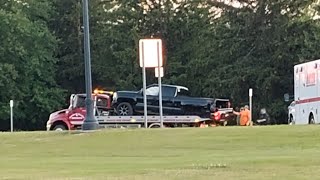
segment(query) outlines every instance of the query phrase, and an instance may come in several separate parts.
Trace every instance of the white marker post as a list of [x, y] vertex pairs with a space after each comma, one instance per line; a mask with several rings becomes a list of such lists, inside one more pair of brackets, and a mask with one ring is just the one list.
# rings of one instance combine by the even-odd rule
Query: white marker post
[[[143, 69], [143, 85], [144, 105], [144, 114], [145, 128], [149, 127], [148, 126], [147, 115], [147, 106], [146, 85], [146, 68], [149, 68], [162, 67], [162, 62], [163, 64], [162, 57], [162, 43], [161, 39], [140, 39], [139, 42], [139, 49], [140, 65]], [[161, 92], [161, 85], [159, 88], [159, 96]], [[161, 109], [162, 111], [162, 106]]]
[[11, 132], [13, 132], [13, 100], [10, 100], [10, 122]]
[[250, 115], [250, 125], [251, 127], [253, 123], [252, 122], [252, 101], [253, 91], [251, 87], [249, 90], [249, 101]]

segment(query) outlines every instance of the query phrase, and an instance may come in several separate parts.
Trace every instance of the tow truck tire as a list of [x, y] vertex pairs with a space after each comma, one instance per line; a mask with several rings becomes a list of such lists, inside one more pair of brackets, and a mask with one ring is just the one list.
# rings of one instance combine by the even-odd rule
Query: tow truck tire
[[63, 131], [67, 130], [65, 126], [63, 125], [59, 125], [61, 124], [57, 125], [53, 128], [53, 131]]
[[162, 126], [158, 123], [153, 123], [155, 124], [152, 124], [148, 127], [151, 128], [160, 128]]
[[309, 119], [309, 124], [315, 124], [315, 120], [313, 114], [310, 114]]
[[133, 115], [133, 109], [131, 104], [126, 102], [123, 102], [119, 104], [116, 109], [118, 115], [121, 116], [129, 116]]
[[292, 125], [294, 124], [294, 120], [292, 115], [290, 115], [289, 122], [289, 123], [287, 124]]

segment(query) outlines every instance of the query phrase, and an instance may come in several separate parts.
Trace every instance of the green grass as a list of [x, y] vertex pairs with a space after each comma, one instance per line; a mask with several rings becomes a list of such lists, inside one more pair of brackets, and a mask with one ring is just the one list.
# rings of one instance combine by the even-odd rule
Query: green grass
[[320, 126], [281, 126], [259, 127], [229, 127], [178, 129], [167, 129], [107, 130], [91, 133], [22, 132], [14, 133], [0, 133], [0, 179], [108, 179], [150, 179], [154, 180], [161, 179], [221, 179], [225, 180], [234, 179], [240, 180], [261, 179], [319, 179], [320, 165]]

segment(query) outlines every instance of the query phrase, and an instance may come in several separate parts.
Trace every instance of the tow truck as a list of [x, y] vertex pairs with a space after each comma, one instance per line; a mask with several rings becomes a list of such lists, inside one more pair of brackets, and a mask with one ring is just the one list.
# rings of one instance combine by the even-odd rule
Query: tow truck
[[[95, 90], [92, 95], [94, 102], [94, 112], [100, 128], [138, 128], [145, 127], [144, 116], [139, 115], [125, 116], [119, 116], [114, 114], [111, 102], [112, 102], [113, 91]], [[85, 103], [86, 94], [72, 94], [70, 98], [69, 108], [65, 109], [54, 112], [50, 115], [46, 125], [47, 131], [56, 130], [54, 131], [74, 130], [81, 129], [85, 116], [86, 112]], [[180, 115], [178, 116], [163, 116], [163, 123], [164, 127], [199, 127], [204, 124], [209, 124], [213, 120], [209, 118], [202, 118], [198, 116], [194, 115]], [[160, 128], [160, 116], [147, 115], [147, 128]]]

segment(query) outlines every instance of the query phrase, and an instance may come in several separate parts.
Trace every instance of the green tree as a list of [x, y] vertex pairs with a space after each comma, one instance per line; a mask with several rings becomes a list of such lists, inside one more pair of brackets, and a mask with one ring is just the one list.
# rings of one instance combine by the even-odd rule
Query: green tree
[[210, 77], [216, 77], [207, 83], [208, 87], [206, 92], [218, 95], [230, 95], [238, 104], [242, 102], [247, 103], [247, 94], [250, 87], [254, 88], [255, 108], [267, 107], [273, 117], [284, 121], [286, 117], [286, 105], [283, 100], [284, 93], [293, 91], [293, 65], [297, 63], [313, 59], [319, 56], [318, 48], [319, 32], [318, 24], [309, 15], [305, 13], [305, 9], [309, 7], [311, 1], [275, 1], [261, 0], [256, 2], [256, 6], [246, 6], [243, 8], [226, 8], [223, 12], [221, 17], [215, 20], [216, 25], [215, 27], [216, 41], [212, 47], [216, 53], [212, 57], [213, 61], [211, 66], [218, 67], [211, 72]]
[[[54, 10], [55, 10], [49, 24], [50, 29], [58, 39], [58, 50], [56, 54], [56, 58], [58, 59], [58, 73], [57, 80], [58, 84], [71, 93], [76, 93], [83, 92], [85, 87], [84, 67], [83, 50], [83, 36], [82, 15], [82, 11], [81, 0], [53, 0], [52, 3]], [[92, 1], [89, 3], [96, 2], [97, 1]]]
[[[248, 88], [254, 88], [254, 115], [259, 108], [266, 107], [274, 118], [285, 121], [286, 115], [286, 105], [283, 99], [283, 94], [288, 92], [293, 93], [293, 64], [304, 62], [319, 57], [319, 21], [313, 19], [311, 12], [317, 12], [317, 7], [313, 1], [251, 0], [239, 0], [241, 6], [237, 7], [218, 1], [207, 0], [193, 1], [179, 1], [170, 0], [152, 1], [118, 0], [114, 1], [90, 1], [91, 42], [93, 86], [112, 90], [127, 89], [135, 89], [141, 86], [141, 69], [138, 64], [138, 42], [140, 38], [161, 38], [164, 43], [164, 62], [165, 73], [164, 82], [188, 86], [194, 96], [225, 97], [231, 98], [235, 106], [248, 104]], [[51, 23], [51, 28], [59, 38], [59, 50], [57, 55], [59, 67], [59, 83], [71, 92], [83, 91], [84, 75], [82, 45], [82, 31], [81, 2], [77, 0], [69, 1], [55, 0], [54, 4], [58, 13]], [[148, 70], [148, 84], [156, 82], [152, 70]], [[310, 7], [314, 8], [310, 11]]]
[[0, 38], [1, 45], [0, 52], [0, 66], [1, 70], [0, 81], [1, 97], [0, 109], [2, 129], [6, 129], [9, 117], [8, 110], [9, 110], [8, 103], [10, 99], [15, 100], [15, 127], [19, 129], [44, 129], [49, 114], [53, 109], [58, 108], [61, 104], [61, 95], [62, 91], [55, 82], [55, 65], [56, 61], [53, 57], [56, 47], [56, 39], [48, 29], [46, 25], [50, 17], [51, 11], [50, 4], [46, 1], [11, 1], [2, 1], [0, 8]]

